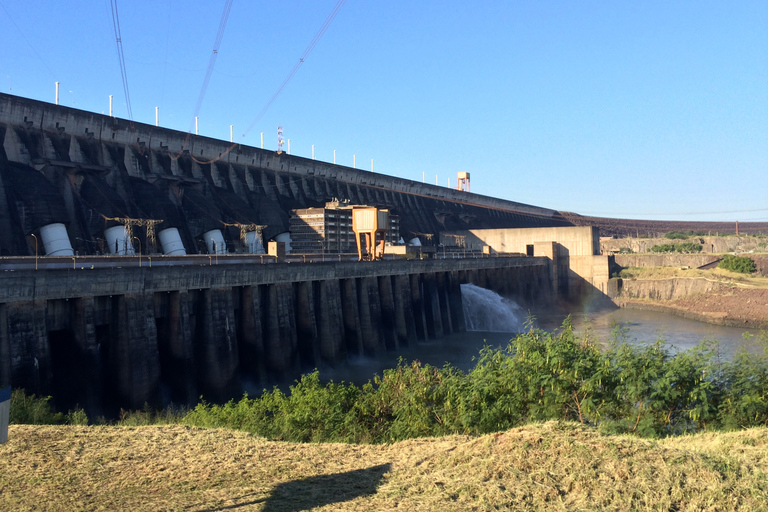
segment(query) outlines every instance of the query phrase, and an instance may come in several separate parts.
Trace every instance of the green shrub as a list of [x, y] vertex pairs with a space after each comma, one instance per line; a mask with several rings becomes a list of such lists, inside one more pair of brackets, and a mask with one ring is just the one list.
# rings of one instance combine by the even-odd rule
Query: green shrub
[[718, 268], [723, 268], [723, 269], [735, 272], [748, 274], [756, 271], [756, 265], [752, 258], [732, 255], [725, 255], [722, 260], [718, 264]]
[[702, 248], [702, 244], [692, 243], [680, 243], [676, 244], [668, 244], [654, 245], [651, 249], [652, 252], [661, 253], [670, 253], [674, 252], [683, 253], [690, 253], [701, 252]]
[[673, 231], [666, 233], [664, 237], [668, 239], [685, 239], [697, 236], [706, 236], [708, 232], [702, 231], [694, 231], [690, 230], [686, 232], [678, 231]]
[[11, 395], [11, 399], [9, 419], [9, 424], [30, 424], [34, 425], [55, 424], [62, 424], [65, 418], [63, 414], [55, 412], [50, 403], [51, 397], [37, 397], [35, 394], [27, 395], [23, 389], [13, 389]]

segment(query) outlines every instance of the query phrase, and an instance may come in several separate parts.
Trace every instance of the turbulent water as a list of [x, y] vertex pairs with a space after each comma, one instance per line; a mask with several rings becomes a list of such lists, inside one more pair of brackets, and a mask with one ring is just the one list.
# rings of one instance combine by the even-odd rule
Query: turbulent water
[[471, 284], [461, 284], [462, 300], [466, 327], [467, 331], [501, 332], [508, 333], [518, 333], [522, 331], [525, 314], [524, 310], [513, 301], [502, 297], [494, 292]]

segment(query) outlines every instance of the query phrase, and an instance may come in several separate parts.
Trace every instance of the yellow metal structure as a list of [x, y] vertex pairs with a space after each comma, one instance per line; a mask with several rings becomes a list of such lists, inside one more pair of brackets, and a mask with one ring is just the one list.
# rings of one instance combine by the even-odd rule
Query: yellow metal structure
[[[362, 208], [353, 208], [352, 213], [352, 226], [355, 237], [358, 253], [359, 261], [368, 261], [382, 258], [384, 253], [385, 236], [389, 228], [389, 210], [372, 207], [366, 207]], [[380, 238], [378, 250], [374, 249], [377, 238], [377, 234], [380, 234]]]

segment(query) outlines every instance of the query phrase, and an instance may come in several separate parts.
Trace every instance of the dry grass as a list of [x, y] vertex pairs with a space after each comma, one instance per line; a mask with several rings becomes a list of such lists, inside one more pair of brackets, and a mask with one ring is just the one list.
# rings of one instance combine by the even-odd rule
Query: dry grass
[[81, 427], [11, 426], [8, 444], [0, 446], [0, 510], [244, 510], [277, 511], [318, 510], [634, 510], [768, 510], [768, 429], [755, 429], [736, 433], [688, 436], [660, 441], [602, 435], [593, 429], [570, 423], [550, 422], [477, 438], [462, 436], [411, 440], [387, 446], [324, 444], [296, 444], [265, 441], [242, 432], [198, 429], [179, 426], [145, 427]]

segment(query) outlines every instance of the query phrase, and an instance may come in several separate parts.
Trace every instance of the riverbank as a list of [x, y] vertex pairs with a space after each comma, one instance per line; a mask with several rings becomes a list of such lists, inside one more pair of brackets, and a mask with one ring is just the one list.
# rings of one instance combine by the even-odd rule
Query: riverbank
[[656, 440], [602, 434], [594, 428], [567, 422], [549, 422], [478, 437], [460, 436], [415, 439], [387, 445], [301, 444], [268, 441], [243, 432], [175, 426], [131, 427], [99, 427], [11, 425], [8, 443], [0, 446], [0, 510], [236, 510], [251, 511], [344, 510], [416, 510], [433, 511], [466, 510], [640, 510], [768, 510], [768, 428], [755, 428], [731, 433], [701, 434]]
[[703, 270], [667, 267], [652, 267], [648, 268], [633, 268], [622, 270], [621, 275], [620, 295], [613, 300], [619, 307], [663, 312], [699, 321], [725, 326], [768, 329], [768, 278], [761, 276], [748, 276], [725, 271], [721, 269]]

